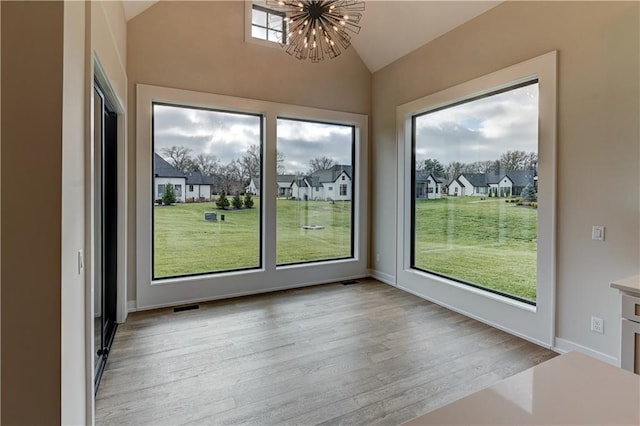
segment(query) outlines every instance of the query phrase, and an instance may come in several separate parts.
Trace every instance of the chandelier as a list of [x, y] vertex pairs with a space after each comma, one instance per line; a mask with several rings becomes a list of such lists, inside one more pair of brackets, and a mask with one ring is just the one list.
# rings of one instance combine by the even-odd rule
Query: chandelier
[[351, 45], [351, 34], [358, 34], [361, 28], [359, 24], [361, 17], [361, 12], [365, 10], [364, 2], [355, 0], [273, 0], [285, 14], [285, 21], [287, 37], [286, 42], [283, 46], [287, 53], [301, 60], [310, 59], [314, 64], [324, 59], [325, 55], [331, 58], [335, 58]]

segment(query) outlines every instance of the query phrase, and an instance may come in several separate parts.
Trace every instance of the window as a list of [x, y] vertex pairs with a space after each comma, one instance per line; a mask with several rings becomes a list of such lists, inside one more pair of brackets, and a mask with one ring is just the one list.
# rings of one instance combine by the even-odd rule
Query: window
[[[171, 206], [155, 206], [153, 210], [153, 279], [162, 279], [190, 275], [206, 274], [233, 270], [257, 268], [261, 266], [261, 210], [259, 197], [253, 197], [251, 208], [245, 205], [235, 206], [233, 196], [242, 192], [251, 178], [260, 180], [262, 143], [262, 116], [244, 114], [178, 105], [153, 103], [153, 145], [154, 159], [152, 179], [186, 179], [189, 172], [200, 172], [205, 179], [213, 181], [218, 203], [203, 203], [199, 198], [193, 203], [182, 203], [183, 184], [173, 184], [178, 203]], [[193, 191], [193, 185], [189, 185], [189, 190]]]
[[286, 41], [286, 24], [284, 20], [285, 14], [259, 5], [253, 4], [252, 9], [251, 32], [251, 36], [258, 39], [284, 44]]
[[163, 184], [159, 184], [158, 186], [158, 190], [157, 192], [158, 196], [162, 196], [164, 194], [165, 190], [165, 185]]
[[[537, 195], [533, 189], [538, 160], [538, 81], [533, 80], [414, 116], [412, 122], [414, 164], [433, 169], [428, 171], [448, 180], [464, 178], [474, 190], [467, 193], [475, 195], [454, 198], [430, 197], [413, 201], [413, 226], [412, 267], [440, 275], [468, 285], [475, 286], [535, 305], [537, 277]], [[525, 198], [512, 198], [506, 188], [495, 196], [485, 197], [489, 185], [502, 181], [505, 176], [518, 181], [519, 186], [532, 188]], [[434, 186], [428, 186], [427, 194], [434, 194]]]
[[[557, 52], [546, 54], [412, 101], [397, 108], [399, 152], [398, 159], [398, 251], [396, 277], [398, 287], [543, 344], [552, 346], [555, 333], [555, 185]], [[441, 182], [443, 190], [420, 198], [416, 197], [416, 176], [425, 176], [427, 170]], [[510, 277], [509, 283], [502, 276]]]
[[[150, 308], [297, 287], [301, 285], [341, 281], [350, 277], [366, 275], [368, 259], [367, 193], [357, 189], [368, 181], [367, 168], [367, 117], [362, 115], [170, 88], [137, 84], [136, 153], [136, 302], [138, 308]], [[185, 191], [186, 178], [195, 166], [211, 170], [214, 174], [203, 173], [204, 184], [200, 187], [193, 182], [196, 195], [203, 190], [214, 195], [199, 202], [177, 202], [169, 206], [160, 206], [157, 198], [151, 203], [159, 184], [182, 184]], [[360, 165], [347, 181], [350, 200], [330, 200], [338, 190], [333, 180], [308, 180], [310, 160], [322, 156], [330, 157], [342, 164]], [[306, 132], [309, 121], [300, 121], [301, 126], [287, 136], [286, 128], [278, 125], [279, 118], [285, 116], [294, 123], [296, 117], [318, 119], [316, 124], [329, 123], [323, 132]], [[344, 156], [325, 148], [324, 141], [333, 141], [332, 134], [352, 134], [353, 141], [343, 135], [338, 139], [346, 144], [351, 154]], [[316, 224], [317, 214], [324, 215], [321, 226], [307, 229], [304, 246], [293, 235], [303, 235], [301, 226], [307, 212], [309, 223]], [[243, 193], [249, 185], [256, 188], [247, 208], [246, 195], [241, 196], [242, 206], [239, 210], [233, 204], [237, 192]], [[168, 148], [185, 146], [191, 161], [181, 165], [179, 156]], [[309, 257], [287, 258], [286, 250], [310, 253]], [[171, 177], [155, 176], [156, 165]], [[223, 190], [230, 205], [223, 209], [221, 201]], [[337, 235], [331, 227], [343, 230], [348, 235]], [[306, 204], [299, 187], [307, 190]], [[327, 184], [334, 187], [335, 193], [328, 194]], [[287, 198], [277, 199], [280, 189]], [[299, 146], [305, 147], [305, 152], [296, 152]], [[305, 213], [301, 206], [309, 206]]]
[[283, 265], [350, 258], [354, 257], [353, 240], [353, 202], [347, 195], [347, 184], [340, 184], [340, 199], [336, 200], [331, 186], [343, 173], [353, 174], [355, 140], [355, 130], [353, 126], [279, 118], [277, 122], [277, 151], [283, 158], [282, 167], [288, 175], [304, 176], [301, 182], [308, 182], [297, 187], [290, 200], [278, 199], [277, 204], [276, 251], [277, 265]]

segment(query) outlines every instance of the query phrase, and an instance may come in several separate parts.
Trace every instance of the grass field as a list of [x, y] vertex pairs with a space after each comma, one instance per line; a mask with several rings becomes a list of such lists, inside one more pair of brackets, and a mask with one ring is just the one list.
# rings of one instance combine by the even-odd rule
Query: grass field
[[438, 200], [416, 200], [416, 235], [415, 266], [420, 268], [510, 294], [532, 301], [536, 300], [537, 220], [537, 210], [528, 208], [518, 207], [499, 198], [482, 200], [476, 197], [451, 197]]
[[[534, 301], [536, 297], [537, 211], [507, 203], [502, 199], [481, 200], [476, 197], [451, 197], [438, 200], [416, 200], [416, 235], [415, 266], [424, 269]], [[255, 208], [238, 210], [218, 210], [213, 203], [182, 204], [154, 207], [154, 277], [158, 278], [257, 267], [259, 263], [259, 199], [255, 198]], [[351, 202], [299, 201], [279, 199], [277, 206], [277, 261], [279, 265], [319, 260], [349, 257], [351, 253]], [[210, 222], [203, 220], [206, 211], [214, 211], [225, 216], [225, 221]], [[303, 225], [321, 225], [324, 229], [304, 230]]]
[[[171, 206], [154, 206], [154, 277], [158, 278], [257, 267], [259, 263], [260, 226], [259, 221], [259, 198], [254, 198], [255, 204], [253, 209], [229, 210], [220, 210], [212, 203], [179, 204]], [[277, 205], [277, 264], [287, 264], [325, 259], [349, 257], [351, 253], [351, 202], [297, 201], [280, 199]], [[210, 211], [225, 215], [225, 221], [208, 222], [204, 220], [204, 213]], [[324, 229], [304, 230], [303, 225], [321, 225]]]

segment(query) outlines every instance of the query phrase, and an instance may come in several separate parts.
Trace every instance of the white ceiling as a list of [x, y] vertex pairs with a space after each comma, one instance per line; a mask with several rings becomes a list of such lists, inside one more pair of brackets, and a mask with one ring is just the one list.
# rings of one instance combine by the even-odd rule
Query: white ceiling
[[[361, 20], [361, 33], [352, 37], [353, 46], [370, 71], [374, 72], [423, 45], [501, 3], [503, 1], [470, 1], [448, 0], [439, 1], [423, 0], [404, 1], [396, 0], [365, 0], [366, 9]], [[153, 0], [124, 0], [125, 19], [130, 20], [157, 2]]]

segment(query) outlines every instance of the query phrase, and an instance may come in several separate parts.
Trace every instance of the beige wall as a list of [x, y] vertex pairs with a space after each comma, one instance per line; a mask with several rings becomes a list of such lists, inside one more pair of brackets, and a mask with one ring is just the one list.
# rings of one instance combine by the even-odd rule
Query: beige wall
[[[497, 7], [402, 58], [373, 75], [372, 110], [372, 161], [372, 235], [371, 266], [385, 277], [395, 278], [395, 246], [387, 242], [396, 240], [396, 212], [388, 204], [388, 195], [396, 192], [396, 136], [395, 107], [404, 103], [553, 50], [559, 50], [558, 83], [558, 107], [557, 312], [557, 335], [565, 347], [576, 344], [615, 358], [619, 351], [619, 295], [608, 287], [611, 280], [639, 273], [639, 140], [639, 40], [640, 4], [636, 2], [508, 2]], [[605, 335], [598, 335], [589, 331], [591, 314], [605, 319]], [[597, 242], [590, 239], [592, 225], [607, 226], [605, 242]], [[381, 262], [375, 262], [376, 252], [381, 254]]]
[[135, 179], [135, 84], [140, 83], [212, 93], [365, 114], [369, 114], [371, 75], [353, 49], [349, 49], [336, 59], [314, 64], [298, 61], [279, 49], [244, 42], [244, 2], [160, 2], [128, 22], [127, 68], [129, 83], [129, 206], [129, 300], [135, 299]]
[[[2, 255], [2, 356], [2, 424], [59, 424], [61, 420], [61, 204], [62, 147], [63, 37], [64, 8], [62, 2], [2, 2], [2, 128], [2, 231], [1, 249]], [[26, 187], [40, 187], [37, 197], [22, 189]]]
[[86, 71], [85, 66], [85, 2], [66, 2], [64, 9], [64, 46], [62, 158], [62, 272], [62, 424], [84, 424], [87, 418], [85, 401], [91, 380], [87, 380], [87, 371], [84, 367], [86, 356], [85, 324], [86, 320], [85, 301], [85, 272], [78, 269], [78, 251], [84, 248], [85, 230], [84, 226], [85, 186], [84, 180], [85, 126]]
[[126, 106], [127, 99], [126, 46], [126, 23], [122, 1], [93, 1], [91, 5], [91, 39], [93, 52], [97, 56], [107, 75], [112, 86], [120, 101], [121, 105]]

